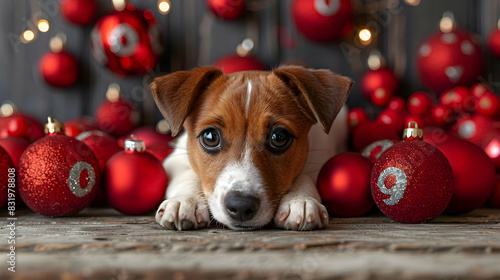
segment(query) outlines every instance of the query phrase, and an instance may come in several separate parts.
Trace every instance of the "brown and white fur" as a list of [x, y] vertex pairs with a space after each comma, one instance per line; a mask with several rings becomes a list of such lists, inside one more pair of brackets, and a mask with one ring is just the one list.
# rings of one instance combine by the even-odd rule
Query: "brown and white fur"
[[326, 70], [311, 70], [296, 66], [283, 66], [271, 72], [259, 71], [247, 71], [226, 75], [221, 70], [211, 67], [198, 68], [191, 71], [181, 71], [157, 78], [150, 85], [158, 107], [170, 125], [174, 135], [185, 129], [184, 134], [179, 137], [174, 152], [162, 163], [170, 179], [166, 195], [156, 214], [156, 221], [165, 228], [176, 230], [198, 229], [210, 225], [210, 216], [231, 229], [243, 230], [260, 228], [274, 220], [274, 225], [280, 228], [296, 230], [309, 230], [327, 227], [328, 215], [315, 186], [316, 177], [321, 167], [329, 158], [343, 149], [347, 135], [346, 113], [344, 108], [337, 122], [333, 122], [346, 100], [353, 81]]

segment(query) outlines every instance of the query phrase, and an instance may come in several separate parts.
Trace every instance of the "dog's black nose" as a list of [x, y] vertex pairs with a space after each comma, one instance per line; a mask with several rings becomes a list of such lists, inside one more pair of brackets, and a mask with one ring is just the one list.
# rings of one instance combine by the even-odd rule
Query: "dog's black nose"
[[252, 219], [255, 215], [258, 210], [260, 204], [260, 200], [256, 197], [244, 195], [240, 192], [236, 191], [231, 191], [226, 195], [225, 202], [226, 210], [230, 217], [235, 220], [243, 222]]

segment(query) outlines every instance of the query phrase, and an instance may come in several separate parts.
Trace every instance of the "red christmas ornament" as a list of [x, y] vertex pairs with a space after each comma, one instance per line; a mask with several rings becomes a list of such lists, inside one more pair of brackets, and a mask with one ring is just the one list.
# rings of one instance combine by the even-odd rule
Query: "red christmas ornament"
[[[97, 123], [98, 129], [117, 137], [123, 136], [129, 133], [137, 124], [139, 120], [139, 114], [128, 100], [122, 97], [118, 94], [107, 94], [107, 98], [97, 109], [95, 113], [95, 118]], [[110, 85], [110, 89], [114, 86]]]
[[431, 117], [434, 124], [435, 125], [442, 127], [452, 124], [455, 119], [455, 114], [448, 106], [440, 104], [439, 105], [435, 105], [431, 110]]
[[453, 171], [455, 186], [453, 193], [453, 197], [449, 205], [446, 210], [447, 213], [456, 214], [460, 214], [468, 212], [484, 204], [493, 191], [495, 184], [495, 169], [492, 162], [482, 149], [467, 141], [457, 138], [451, 137], [446, 141], [437, 145], [440, 151], [445, 155], [449, 162]]
[[91, 23], [95, 16], [97, 11], [97, 5], [95, 0], [61, 0], [60, 7], [63, 15], [65, 19], [72, 23], [83, 26]]
[[143, 141], [139, 140], [128, 139], [125, 143], [125, 150], [114, 155], [107, 163], [104, 171], [105, 185], [105, 190], [109, 204], [121, 212], [127, 214], [134, 215], [145, 214], [155, 209], [164, 198], [166, 188], [168, 181], [165, 171], [159, 161], [155, 157], [143, 151], [146, 149]]
[[207, 0], [207, 4], [210, 10], [218, 17], [223, 20], [235, 20], [241, 17], [244, 12], [245, 8], [245, 0]]
[[80, 134], [75, 138], [80, 141], [81, 141], [87, 145], [92, 151], [96, 157], [99, 163], [100, 170], [104, 170], [107, 161], [115, 154], [123, 150], [119, 147], [115, 138], [108, 134], [101, 131], [95, 130], [91, 131], [87, 131]]
[[352, 8], [351, 4], [349, 0], [294, 0], [292, 4], [292, 16], [298, 31], [310, 40], [318, 42], [326, 42], [336, 40], [350, 33], [353, 29]]
[[410, 124], [405, 131], [405, 140], [395, 144], [381, 155], [374, 165], [371, 176], [371, 191], [376, 204], [383, 213], [394, 220], [406, 223], [418, 223], [428, 221], [440, 215], [450, 202], [453, 192], [453, 173], [446, 157], [435, 147], [421, 140], [423, 132], [414, 124]]
[[448, 107], [456, 112], [462, 112], [473, 111], [475, 104], [475, 99], [470, 93], [469, 89], [464, 86], [459, 86], [452, 89], [444, 91], [439, 98], [440, 104], [444, 105]]
[[[370, 70], [364, 74], [361, 80], [361, 91], [364, 97], [374, 100], [382, 100], [376, 105], [381, 106], [385, 106], [390, 100], [396, 91], [399, 83], [397, 79], [392, 71], [386, 68], [380, 68], [376, 70]], [[379, 90], [378, 95], [374, 93]], [[383, 89], [382, 91], [378, 89]]]
[[385, 109], [378, 115], [377, 120], [378, 123], [385, 125], [398, 132], [403, 130], [404, 126], [402, 115], [402, 114], [395, 111], [389, 109]]
[[487, 93], [493, 93], [491, 89], [487, 84], [483, 83], [476, 83], [471, 87], [469, 91], [472, 96], [478, 99], [479, 98], [484, 94]]
[[488, 206], [494, 208], [500, 208], [500, 176], [497, 176], [496, 179], [496, 185], [494, 190], [492, 194], [488, 200]]
[[213, 66], [220, 68], [226, 74], [228, 74], [240, 71], [255, 70], [265, 70], [266, 68], [259, 60], [252, 56], [246, 56], [242, 57], [236, 54], [234, 55], [229, 55], [222, 58], [215, 62]]
[[[146, 146], [147, 150], [149, 150], [150, 146], [156, 143], [161, 142], [166, 143], [170, 142], [173, 138], [169, 130], [168, 133], [163, 133], [159, 132], [157, 128], [153, 127], [140, 127], [131, 131], [129, 134], [142, 140]], [[118, 141], [118, 145], [122, 148], [124, 148], [124, 143], [130, 136], [122, 136]]]
[[375, 121], [368, 121], [363, 123], [353, 132], [352, 143], [353, 147], [355, 151], [360, 151], [364, 148], [369, 144], [374, 142], [378, 140], [387, 139], [395, 140], [400, 138], [399, 133], [393, 129], [385, 125], [378, 123]]
[[156, 66], [163, 48], [162, 35], [160, 28], [152, 10], [139, 10], [128, 4], [123, 11], [116, 11], [112, 14], [103, 17], [97, 22], [92, 31], [91, 36], [91, 50], [94, 57], [98, 62], [107, 67], [115, 73], [121, 76], [130, 75], [141, 75], [150, 71]]
[[439, 31], [432, 35], [419, 46], [417, 57], [417, 70], [421, 80], [425, 87], [437, 93], [441, 92], [459, 85], [469, 85], [475, 82], [482, 72], [483, 68], [483, 57], [479, 41], [476, 36], [465, 31], [459, 30], [453, 30], [447, 33]]
[[79, 64], [75, 56], [74, 56], [68, 52], [62, 50], [58, 52], [50, 51], [44, 54], [41, 58], [39, 64], [39, 70], [44, 81], [48, 84], [54, 87], [61, 88], [65, 88], [69, 87], [73, 85], [77, 82], [79, 75]]
[[37, 213], [48, 216], [67, 216], [75, 214], [90, 204], [94, 198], [99, 185], [100, 171], [98, 162], [90, 148], [80, 141], [64, 135], [64, 125], [55, 118], [50, 117], [46, 129], [48, 135], [36, 141], [24, 151], [19, 162], [18, 182], [20, 195], [28, 207]]
[[418, 116], [427, 115], [430, 111], [432, 107], [432, 101], [429, 95], [425, 92], [415, 92], [409, 96], [407, 108], [410, 113]]
[[26, 138], [20, 137], [11, 136], [11, 137], [4, 138], [0, 138], [0, 147], [4, 149], [7, 152], [13, 163], [15, 168], [18, 169], [19, 164], [19, 160], [23, 152], [30, 144], [30, 143]]
[[[14, 165], [8, 153], [4, 149], [0, 147], [0, 182], [2, 182], [0, 185], [0, 208], [2, 208], [8, 204], [10, 191], [7, 190], [8, 188], [14, 190], [15, 184], [15, 170]], [[16, 193], [13, 195], [17, 195], [17, 191]]]
[[16, 137], [23, 137], [31, 141], [33, 141], [43, 137], [43, 126], [37, 120], [32, 117], [28, 115], [16, 112], [10, 116], [6, 117], [0, 118], [0, 137], [7, 137], [11, 136]]
[[495, 94], [490, 92], [486, 92], [486, 93], [479, 97], [476, 102], [475, 107], [476, 113], [484, 115], [493, 118], [497, 118], [500, 114], [500, 98]]
[[390, 100], [391, 99], [392, 99], [394, 93], [384, 88], [378, 88], [370, 94], [370, 99], [373, 104], [380, 107], [386, 106]]
[[387, 139], [382, 139], [384, 140], [379, 140], [372, 143], [367, 146], [362, 150], [361, 155], [366, 158], [370, 160], [373, 163], [375, 163], [381, 155], [381, 154], [394, 145], [395, 141]]
[[83, 117], [84, 118], [79, 118], [71, 120], [64, 122], [65, 128], [65, 134], [68, 136], [76, 138], [77, 136], [83, 132], [93, 130], [97, 128], [93, 121], [91, 119]]
[[483, 140], [491, 133], [494, 122], [493, 120], [483, 115], [476, 114], [471, 116], [464, 116], [460, 118], [452, 129], [452, 133], [459, 136], [459, 137], [477, 145], [480, 145]]
[[406, 102], [405, 101], [402, 97], [398, 96], [394, 96], [396, 97], [392, 97], [387, 106], [388, 109], [401, 113], [404, 113], [406, 110], [406, 105], [405, 107]]
[[161, 163], [172, 153], [173, 149], [168, 143], [164, 142], [156, 142], [147, 147], [146, 152], [147, 152], [152, 155]]
[[500, 57], [500, 30], [496, 29], [490, 34], [490, 35], [488, 39], [488, 46], [490, 50], [495, 56]]
[[492, 161], [497, 170], [500, 170], [500, 129], [496, 128], [497, 129], [491, 129], [488, 134], [484, 139], [479, 145], [484, 151]]
[[373, 164], [368, 160], [358, 154], [352, 153], [343, 153], [332, 158], [323, 166], [318, 176], [317, 187], [323, 202], [330, 213], [340, 216], [349, 217], [360, 216], [366, 214], [374, 205], [370, 190], [370, 175]]
[[358, 107], [354, 107], [356, 108], [353, 108], [348, 111], [347, 120], [349, 129], [352, 131], [361, 124], [367, 121], [368, 117], [366, 111], [362, 108]]
[[424, 141], [434, 146], [436, 146], [446, 141], [451, 137], [455, 137], [448, 133], [448, 131], [440, 127], [433, 126], [429, 126], [424, 128], [423, 129], [423, 137]]

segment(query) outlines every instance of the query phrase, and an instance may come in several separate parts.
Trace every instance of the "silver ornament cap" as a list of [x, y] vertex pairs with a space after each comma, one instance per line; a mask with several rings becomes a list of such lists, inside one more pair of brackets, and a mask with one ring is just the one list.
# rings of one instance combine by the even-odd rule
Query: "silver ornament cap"
[[139, 152], [143, 152], [147, 149], [143, 140], [139, 140], [137, 137], [132, 134], [131, 136], [130, 134], [130, 138], [125, 140], [124, 145], [125, 151], [132, 151]]

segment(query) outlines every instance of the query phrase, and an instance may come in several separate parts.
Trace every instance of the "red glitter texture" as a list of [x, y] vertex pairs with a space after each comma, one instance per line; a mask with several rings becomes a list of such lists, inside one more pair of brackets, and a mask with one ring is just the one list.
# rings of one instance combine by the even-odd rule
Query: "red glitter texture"
[[[429, 144], [419, 140], [408, 140], [397, 143], [382, 154], [378, 161], [374, 165], [371, 177], [371, 191], [376, 204], [383, 213], [392, 219], [400, 222], [409, 223], [418, 223], [428, 221], [436, 217], [442, 213], [449, 204], [453, 194], [454, 182], [451, 166], [445, 156], [435, 147]], [[406, 174], [407, 182], [403, 197], [395, 204], [391, 206], [385, 203], [383, 199], [387, 199], [392, 196], [382, 193], [378, 185], [378, 179], [381, 173], [389, 167], [394, 167], [400, 169]], [[395, 175], [388, 175], [385, 181], [387, 189], [393, 188], [396, 181]]]
[[[100, 171], [98, 162], [94, 155], [88, 146], [82, 142], [62, 134], [55, 134], [46, 136], [40, 139], [28, 147], [23, 153], [20, 158], [18, 175], [19, 191], [22, 198], [28, 207], [37, 213], [48, 216], [68, 216], [76, 214], [90, 204], [95, 197], [96, 191], [99, 187], [99, 177]], [[89, 193], [81, 197], [74, 195], [70, 189], [68, 182], [69, 173], [71, 169], [77, 162], [85, 162], [91, 165], [96, 175], [95, 184]], [[88, 183], [88, 178], [85, 183], [82, 187], [83, 189]], [[80, 176], [80, 184], [83, 180]]]

